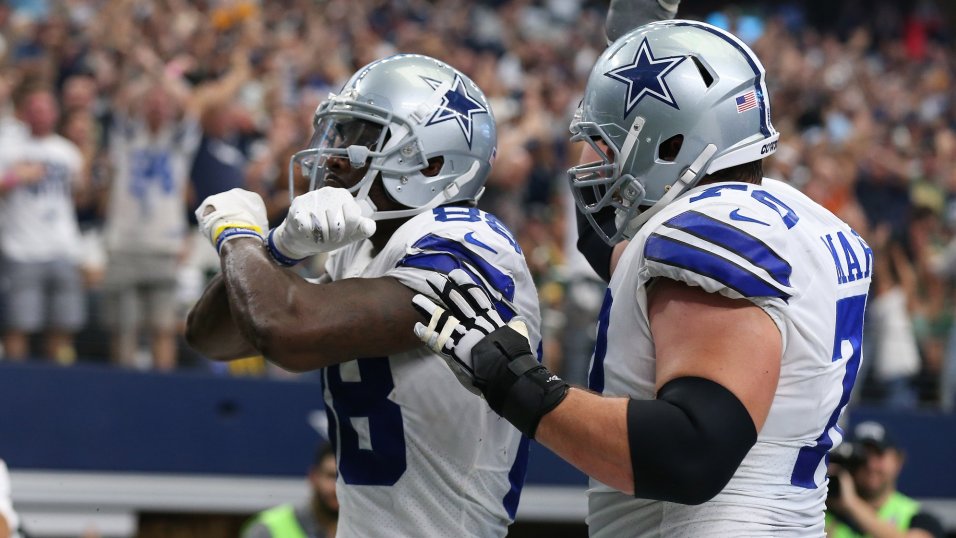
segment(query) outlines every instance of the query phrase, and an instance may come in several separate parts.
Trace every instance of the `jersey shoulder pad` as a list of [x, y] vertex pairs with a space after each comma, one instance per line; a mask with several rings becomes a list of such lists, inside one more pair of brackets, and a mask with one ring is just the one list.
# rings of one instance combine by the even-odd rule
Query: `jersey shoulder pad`
[[644, 234], [642, 276], [646, 279], [663, 276], [701, 287], [709, 292], [718, 292], [732, 298], [776, 298], [786, 301], [797, 292], [791, 284], [792, 266], [787, 254], [786, 241], [787, 224], [778, 212], [749, 196], [708, 197], [698, 195], [683, 198], [649, 221]]
[[475, 208], [459, 207], [439, 207], [415, 217], [403, 226], [389, 244], [398, 239], [395, 247], [403, 249], [388, 274], [398, 279], [411, 288], [431, 296], [432, 292], [425, 282], [425, 271], [448, 273], [455, 269], [461, 269], [470, 274], [475, 282], [483, 286], [495, 300], [499, 300], [506, 304], [514, 300], [516, 293], [516, 281], [521, 273], [528, 272], [521, 250], [510, 231], [494, 216]]

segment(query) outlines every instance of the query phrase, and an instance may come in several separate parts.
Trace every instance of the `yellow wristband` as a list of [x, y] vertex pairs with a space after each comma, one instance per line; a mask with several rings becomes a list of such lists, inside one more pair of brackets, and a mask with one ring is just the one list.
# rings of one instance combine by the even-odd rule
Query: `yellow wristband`
[[228, 222], [220, 225], [215, 228], [212, 240], [217, 243], [220, 235], [227, 229], [245, 229], [253, 231], [262, 236], [262, 228], [253, 224], [233, 222]]

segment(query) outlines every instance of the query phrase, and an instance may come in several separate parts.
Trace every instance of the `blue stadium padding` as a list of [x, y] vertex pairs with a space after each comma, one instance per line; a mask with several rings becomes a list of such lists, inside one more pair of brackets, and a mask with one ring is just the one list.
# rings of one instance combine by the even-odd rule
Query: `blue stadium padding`
[[302, 476], [321, 437], [307, 421], [311, 412], [323, 408], [318, 382], [279, 381], [218, 377], [207, 374], [158, 374], [134, 372], [101, 366], [78, 365], [67, 369], [50, 365], [1, 363], [0, 368], [0, 456], [14, 469], [38, 469]]
[[[15, 364], [4, 362], [0, 364], [0, 455], [12, 469], [181, 473], [302, 477], [320, 437], [309, 423], [310, 415], [323, 409], [319, 384], [313, 380], [267, 380], [216, 376], [205, 373], [156, 374], [126, 371], [104, 366], [82, 364], [68, 368], [44, 364]], [[859, 408], [850, 410], [850, 427], [863, 420], [878, 419], [889, 428], [908, 455], [899, 490], [919, 498], [956, 498], [956, 458], [951, 457], [956, 443], [956, 415], [930, 411], [897, 411]], [[585, 476], [536, 442], [531, 442], [526, 485], [543, 486], [578, 486], [586, 484]]]

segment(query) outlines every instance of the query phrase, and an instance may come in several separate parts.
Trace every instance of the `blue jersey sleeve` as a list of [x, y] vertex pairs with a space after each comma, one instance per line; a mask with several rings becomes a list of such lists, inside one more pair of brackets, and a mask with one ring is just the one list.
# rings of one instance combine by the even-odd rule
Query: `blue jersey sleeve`
[[644, 275], [647, 279], [663, 276], [701, 287], [710, 292], [718, 292], [733, 298], [775, 298], [786, 302], [796, 292], [791, 285], [792, 268], [782, 248], [786, 226], [750, 204], [739, 205], [722, 202], [705, 202], [696, 206], [686, 205], [676, 214], [670, 214], [657, 222], [643, 245]]

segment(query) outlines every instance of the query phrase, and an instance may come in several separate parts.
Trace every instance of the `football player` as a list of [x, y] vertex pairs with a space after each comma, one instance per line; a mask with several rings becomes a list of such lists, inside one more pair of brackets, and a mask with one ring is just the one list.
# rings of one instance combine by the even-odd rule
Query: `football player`
[[[296, 197], [283, 224], [266, 233], [265, 208], [257, 195], [238, 189], [206, 198], [197, 213], [204, 231], [220, 252], [223, 275], [212, 282], [188, 317], [188, 342], [209, 357], [225, 360], [261, 353], [285, 369], [300, 371], [322, 368], [324, 395], [338, 462], [337, 494], [341, 509], [337, 537], [504, 536], [515, 515], [527, 458], [527, 439], [480, 400], [457, 385], [443, 359], [423, 345], [408, 329], [420, 317], [410, 303], [415, 291], [432, 294], [424, 278], [436, 271], [462, 270], [489, 295], [502, 319], [527, 318], [534, 348], [540, 341], [538, 300], [532, 279], [515, 237], [499, 219], [475, 207], [495, 155], [496, 126], [483, 92], [463, 73], [435, 59], [418, 55], [397, 55], [365, 66], [316, 110], [312, 143], [294, 156], [290, 167], [301, 171], [317, 189]], [[314, 284], [283, 268], [319, 252], [331, 252], [324, 277]]]
[[[843, 439], [837, 422], [847, 402], [859, 368], [864, 309], [873, 265], [872, 250], [848, 225], [786, 183], [762, 177], [762, 159], [773, 153], [779, 136], [772, 124], [762, 64], [743, 42], [723, 30], [697, 22], [676, 20], [648, 24], [624, 35], [603, 53], [591, 72], [580, 112], [571, 125], [572, 139], [588, 143], [599, 158], [569, 170], [578, 207], [609, 245], [629, 240], [614, 268], [601, 313], [587, 390], [572, 388], [533, 359], [520, 320], [499, 318], [487, 296], [458, 272], [429, 279], [444, 304], [416, 295], [415, 304], [431, 321], [415, 326], [416, 334], [468, 376], [496, 412], [591, 476], [588, 519], [591, 536], [823, 536], [826, 489], [826, 453]], [[611, 208], [613, 220], [601, 223], [594, 215]]]

